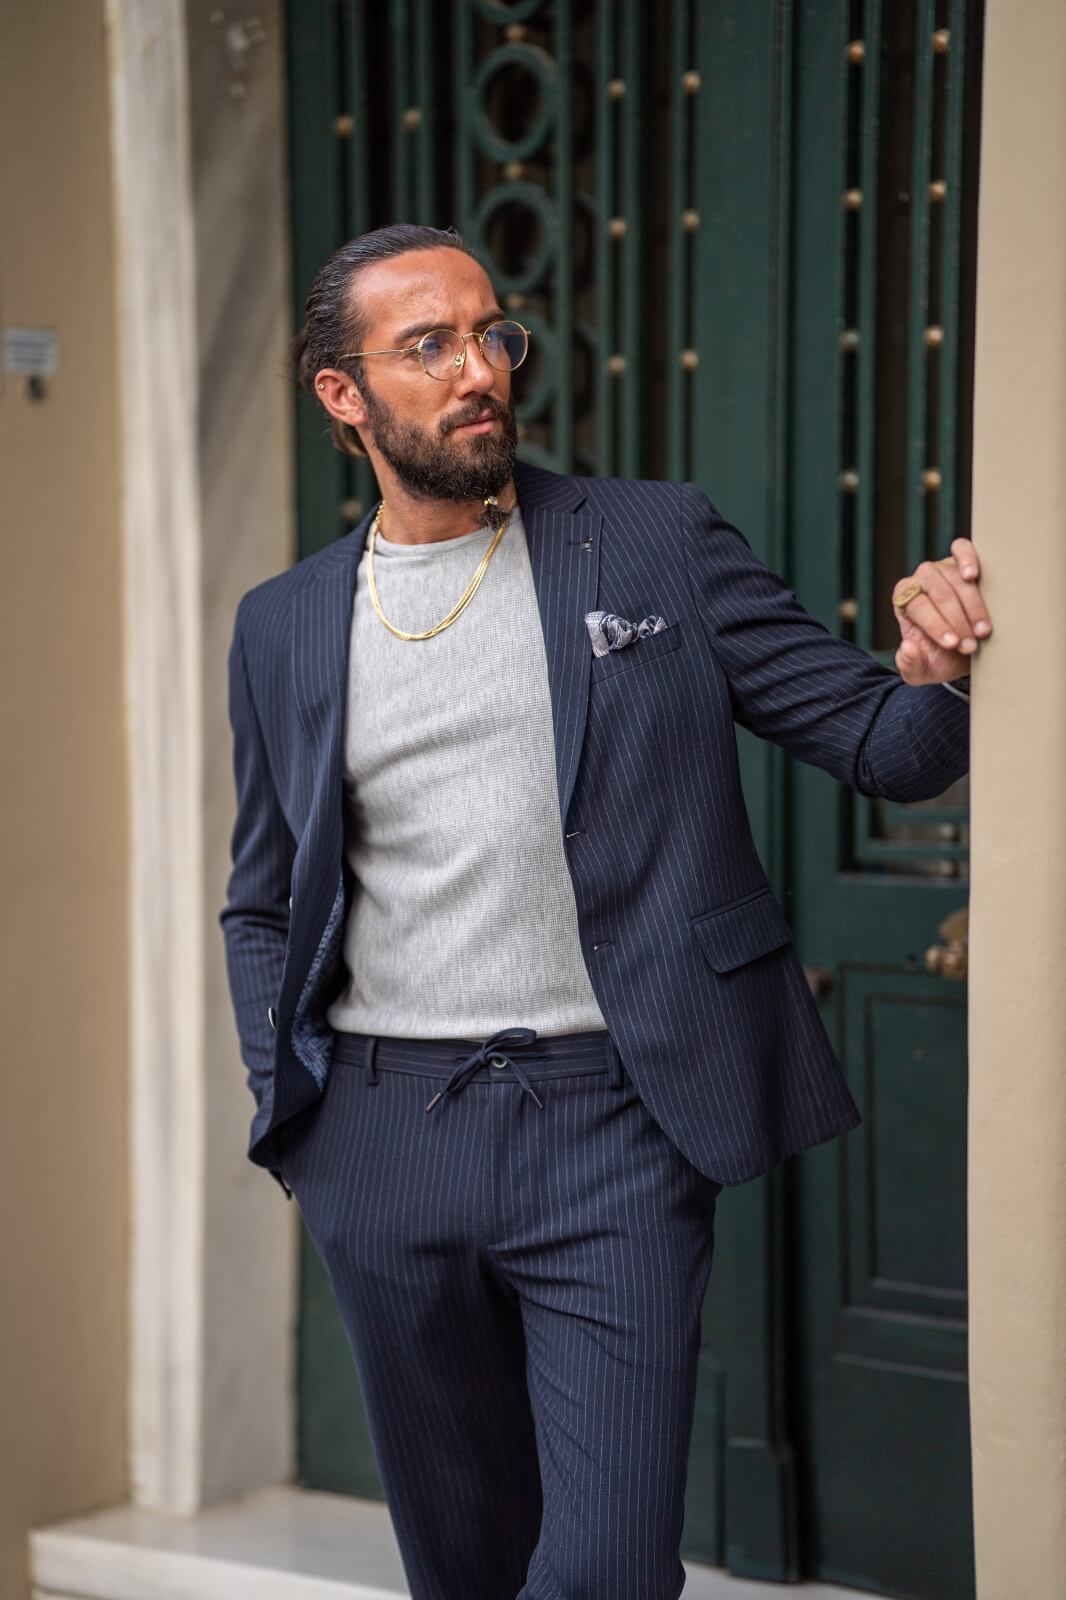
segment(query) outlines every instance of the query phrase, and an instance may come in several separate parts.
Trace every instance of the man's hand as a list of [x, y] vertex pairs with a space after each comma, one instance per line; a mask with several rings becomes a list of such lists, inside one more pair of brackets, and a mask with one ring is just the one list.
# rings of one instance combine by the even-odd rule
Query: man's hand
[[[992, 625], [978, 589], [979, 563], [976, 549], [970, 540], [960, 537], [951, 542], [951, 555], [943, 560], [922, 562], [911, 577], [894, 585], [893, 604], [902, 638], [894, 660], [902, 678], [911, 685], [942, 683], [964, 676], [970, 671], [970, 661], [982, 640], [990, 634]], [[919, 582], [922, 591], [907, 603], [906, 592]], [[905, 599], [905, 612], [895, 603], [899, 595]]]

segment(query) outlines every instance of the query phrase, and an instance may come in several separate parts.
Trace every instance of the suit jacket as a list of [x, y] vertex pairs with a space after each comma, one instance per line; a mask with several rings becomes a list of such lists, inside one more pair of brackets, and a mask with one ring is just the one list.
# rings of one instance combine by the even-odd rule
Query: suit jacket
[[[913, 687], [811, 618], [701, 490], [690, 484], [569, 477], [520, 463], [515, 471], [544, 638], [554, 726], [560, 821], [590, 982], [629, 1075], [653, 1117], [698, 1169], [725, 1186], [748, 1181], [800, 1150], [852, 1129], [860, 1120], [755, 846], [742, 795], [734, 723], [739, 723], [866, 794], [905, 802], [937, 795], [967, 770], [968, 708], [939, 686]], [[354, 885], [343, 851], [343, 761], [350, 630], [356, 574], [370, 515], [345, 537], [244, 594], [237, 611], [228, 667], [237, 803], [226, 904], [220, 915], [241, 1052], [256, 1103], [247, 1155], [285, 1185], [278, 1165], [292, 1118], [320, 1096], [330, 1070], [333, 1033], [323, 1014], [343, 984], [342, 936]], [[597, 608], [637, 621], [654, 612], [666, 618], [665, 629], [596, 658], [583, 618]], [[461, 625], [478, 626], [476, 600]]]

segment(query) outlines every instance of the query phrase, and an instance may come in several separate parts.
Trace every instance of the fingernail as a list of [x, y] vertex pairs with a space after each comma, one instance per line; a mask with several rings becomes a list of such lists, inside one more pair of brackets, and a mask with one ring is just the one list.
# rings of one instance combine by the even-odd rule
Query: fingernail
[[972, 566], [963, 567], [963, 576], [968, 579], [974, 578], [977, 574], [977, 569]]
[[986, 636], [990, 631], [990, 624], [986, 621], [982, 620], [975, 624], [975, 632], [982, 637]]
[[954, 648], [958, 643], [957, 636], [951, 632], [945, 632], [942, 636], [942, 641], [944, 645], [950, 648]]
[[963, 653], [972, 653], [977, 647], [977, 640], [968, 637], [962, 640], [960, 648]]

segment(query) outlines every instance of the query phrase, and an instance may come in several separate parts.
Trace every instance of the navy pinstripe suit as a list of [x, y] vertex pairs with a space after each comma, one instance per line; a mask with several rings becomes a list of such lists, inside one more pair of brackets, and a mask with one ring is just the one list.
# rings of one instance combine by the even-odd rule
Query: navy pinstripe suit
[[[518, 464], [516, 478], [544, 632], [555, 732], [560, 809], [586, 964], [603, 1016], [646, 1105], [686, 1157], [725, 1186], [763, 1174], [791, 1153], [847, 1131], [859, 1120], [753, 842], [740, 787], [733, 719], [864, 792], [904, 802], [937, 795], [968, 768], [968, 709], [938, 686], [914, 687], [820, 626], [697, 488], [655, 482], [577, 479]], [[238, 809], [222, 926], [241, 1051], [256, 1104], [248, 1157], [274, 1171], [287, 1120], [320, 1095], [330, 1068], [332, 1037], [323, 1011], [337, 992], [349, 881], [343, 855], [342, 771], [348, 647], [356, 571], [370, 516], [344, 538], [245, 594], [238, 609], [229, 663]], [[660, 613], [670, 626], [624, 649], [593, 659], [583, 615], [599, 608], [635, 619]]]
[[[544, 1279], [502, 1270], [560, 1246], [543, 1219], [514, 1215], [503, 1199], [493, 1278], [463, 1252], [444, 1221], [483, 1204], [458, 1121], [428, 1167], [422, 1120], [417, 1151], [403, 1147], [404, 1095], [421, 1111], [425, 1082], [395, 1074], [373, 1129], [366, 1121], [364, 1074], [338, 1071], [336, 1041], [324, 1012], [343, 982], [342, 935], [353, 886], [343, 853], [342, 782], [349, 643], [355, 576], [371, 518], [328, 548], [246, 593], [238, 608], [229, 664], [237, 804], [223, 931], [241, 1052], [256, 1103], [248, 1154], [296, 1195], [333, 1279], [365, 1390], [376, 1448], [414, 1593], [426, 1600], [511, 1600], [533, 1546], [533, 1433], [537, 1432], [548, 1542], [536, 1545], [522, 1600], [672, 1596], [680, 1591], [676, 1543], [713, 1201], [719, 1189], [763, 1174], [792, 1153], [848, 1131], [860, 1121], [755, 848], [741, 793], [735, 721], [866, 793], [903, 801], [936, 796], [967, 769], [968, 708], [938, 686], [912, 687], [816, 622], [694, 485], [565, 477], [520, 463], [516, 478], [545, 643], [555, 738], [560, 816], [587, 972], [624, 1071], [609, 1085], [559, 1101], [572, 1109], [535, 1148], [511, 1130], [507, 1171], [546, 1194], [579, 1159], [623, 1191], [654, 1170], [656, 1202], [641, 1204], [630, 1257], [599, 1251], [612, 1282], [639, 1269], [643, 1289], [627, 1312], [644, 1337], [641, 1389], [654, 1395], [652, 1436], [669, 1449], [634, 1443], [629, 1478], [622, 1471], [617, 1419], [636, 1415], [604, 1377], [607, 1348], [595, 1338], [596, 1310], [557, 1301], [562, 1274], [579, 1260], [576, 1242]], [[441, 1526], [420, 1521], [402, 1487], [418, 1480], [417, 1461], [394, 1437], [395, 1417], [411, 1415], [429, 1434], [452, 1369], [468, 1435], [452, 1414], [437, 1417], [441, 1459], [450, 1463], [452, 1506], [480, 1526], [485, 1565], [469, 1569], [469, 1542], [449, 1548], [455, 1588], [442, 1574]], [[414, 1287], [380, 1297], [379, 1244], [365, 1232], [375, 1204], [384, 1238], [433, 1224], [418, 1250], [427, 1294], [444, 1255], [456, 1269], [429, 1316]], [[487, 1387], [512, 1384], [499, 1424], [522, 1460], [507, 1491], [468, 1477], [473, 1440], [498, 1485], [502, 1444], [468, 1402], [480, 1372]], [[635, 620], [659, 613], [668, 626], [622, 649], [594, 658], [583, 616], [600, 608]], [[578, 1413], [585, 1382], [602, 1402], [584, 1434], [563, 1403], [541, 1316], [586, 1334], [559, 1334]], [[620, 1516], [643, 1529], [607, 1583], [593, 1528]], [[618, 1225], [591, 1207], [573, 1239], [619, 1241]], [[608, 1452], [595, 1488], [580, 1489], [577, 1463], [596, 1456]], [[468, 1328], [483, 1357], [470, 1372], [459, 1330]], [[401, 1368], [380, 1349], [405, 1325]], [[488, 1320], [519, 1317], [524, 1319], [496, 1344]], [[468, 1114], [492, 1115], [488, 1083]], [[494, 1547], [486, 1530], [503, 1520], [511, 1533]], [[312, 1166], [331, 1175], [329, 1191], [311, 1184]], [[526, 1361], [533, 1413], [517, 1375]], [[598, 1182], [581, 1194], [606, 1205]], [[390, 1212], [380, 1186], [397, 1187]]]

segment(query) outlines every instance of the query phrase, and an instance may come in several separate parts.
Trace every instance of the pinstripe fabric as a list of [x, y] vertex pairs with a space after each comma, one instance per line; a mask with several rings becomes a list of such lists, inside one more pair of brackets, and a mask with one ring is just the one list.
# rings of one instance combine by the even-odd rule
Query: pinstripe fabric
[[602, 1031], [540, 1039], [508, 1050], [535, 1088], [542, 1110], [509, 1073], [485, 1066], [426, 1115], [425, 1106], [472, 1044], [377, 1040], [375, 1082], [367, 1069], [367, 1037], [339, 1034], [325, 1095], [296, 1121], [280, 1163], [332, 1283], [358, 1373], [379, 1472], [414, 1600], [674, 1600], [685, 1583], [680, 1550], [704, 1296], [712, 1262], [716, 1184], [685, 1160], [647, 1112]]
[[[741, 794], [734, 720], [868, 794], [906, 801], [937, 795], [967, 769], [968, 707], [939, 687], [913, 688], [814, 621], [699, 489], [687, 484], [568, 478], [522, 464], [516, 473], [548, 662], [562, 826], [587, 970], [606, 1023], [645, 1106], [689, 1162], [721, 1184], [744, 1183], [796, 1151], [843, 1133], [860, 1121], [755, 849]], [[340, 948], [350, 884], [342, 853], [342, 763], [347, 655], [355, 574], [370, 516], [351, 534], [243, 596], [229, 659], [237, 795], [232, 867], [222, 921], [242, 1055], [256, 1102], [248, 1156], [278, 1176], [288, 1119], [319, 1096], [330, 1072], [334, 1037], [323, 1012], [343, 981]], [[631, 618], [662, 615], [666, 628], [595, 658], [583, 618], [596, 609]]]

